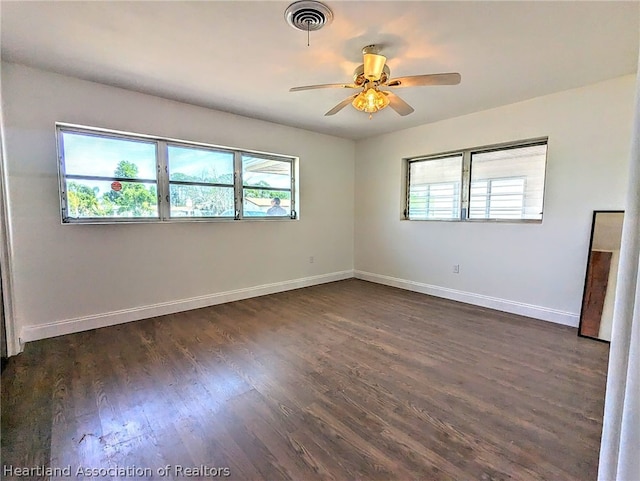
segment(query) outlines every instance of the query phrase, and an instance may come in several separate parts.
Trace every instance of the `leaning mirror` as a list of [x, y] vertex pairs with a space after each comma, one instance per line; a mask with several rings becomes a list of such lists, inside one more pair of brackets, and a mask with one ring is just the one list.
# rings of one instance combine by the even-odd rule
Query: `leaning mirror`
[[623, 211], [594, 211], [593, 218], [589, 251], [578, 334], [583, 337], [587, 337], [605, 341], [611, 341], [611, 329], [613, 317], [613, 309], [616, 287], [623, 221], [624, 215]]

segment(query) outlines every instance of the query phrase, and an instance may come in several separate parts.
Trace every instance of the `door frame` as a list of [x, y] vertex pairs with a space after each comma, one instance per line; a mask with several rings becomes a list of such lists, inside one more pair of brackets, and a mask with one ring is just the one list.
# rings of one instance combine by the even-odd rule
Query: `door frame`
[[6, 131], [4, 117], [4, 109], [0, 109], [0, 273], [2, 285], [0, 293], [4, 318], [5, 335], [7, 355], [9, 357], [20, 353], [22, 349], [13, 309], [14, 303], [12, 257], [12, 238], [9, 220], [10, 216], [10, 205], [8, 193], [8, 173], [6, 155]]

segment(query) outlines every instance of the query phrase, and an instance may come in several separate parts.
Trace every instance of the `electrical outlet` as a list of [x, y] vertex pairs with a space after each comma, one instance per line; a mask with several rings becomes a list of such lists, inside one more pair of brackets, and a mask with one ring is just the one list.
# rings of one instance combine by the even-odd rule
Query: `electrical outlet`
[[458, 274], [459, 274], [460, 270], [460, 266], [459, 264], [455, 264], [454, 266], [453, 264], [453, 273]]
[[312, 264], [314, 263], [314, 256], [310, 256], [309, 259], [309, 263]]

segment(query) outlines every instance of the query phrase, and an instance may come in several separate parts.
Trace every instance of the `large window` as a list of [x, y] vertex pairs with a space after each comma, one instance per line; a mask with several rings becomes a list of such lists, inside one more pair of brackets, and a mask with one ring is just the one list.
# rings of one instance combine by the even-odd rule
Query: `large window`
[[411, 159], [407, 159], [407, 201], [405, 217], [412, 220], [479, 220], [538, 221], [542, 219], [547, 146], [547, 139], [467, 150], [450, 154]]
[[126, 222], [137, 221], [266, 218], [296, 219], [294, 180], [295, 158], [257, 153], [130, 134], [124, 134], [62, 124], [57, 124], [60, 164], [61, 204], [63, 222]]

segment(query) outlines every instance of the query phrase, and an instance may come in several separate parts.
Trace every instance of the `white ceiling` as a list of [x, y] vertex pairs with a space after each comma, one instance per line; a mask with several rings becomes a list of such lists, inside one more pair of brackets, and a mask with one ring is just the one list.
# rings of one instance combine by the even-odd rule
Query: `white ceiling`
[[[284, 11], [290, 2], [271, 1], [189, 2], [0, 2], [2, 59], [185, 102], [329, 134], [356, 139], [470, 113], [635, 72], [638, 56], [639, 2], [540, 2], [452, 1], [375, 2], [325, 0], [334, 13], [334, 23], [312, 34], [309, 48], [306, 33], [295, 30], [284, 21]], [[289, 93], [289, 87], [319, 83], [349, 82], [354, 68], [362, 62], [361, 48], [369, 44], [381, 44], [393, 77], [438, 72], [460, 72], [463, 80], [459, 86], [413, 87], [394, 91], [415, 108], [414, 114], [402, 118], [389, 108], [374, 115], [373, 119], [349, 106], [331, 118], [323, 114], [347, 96], [351, 90], [333, 89]]]

